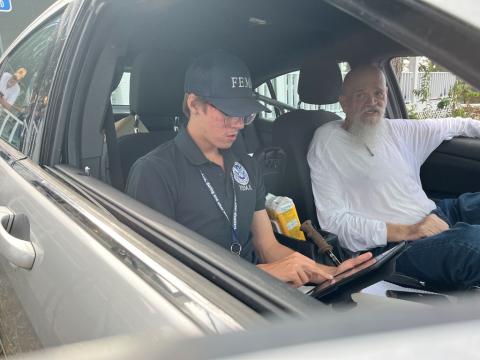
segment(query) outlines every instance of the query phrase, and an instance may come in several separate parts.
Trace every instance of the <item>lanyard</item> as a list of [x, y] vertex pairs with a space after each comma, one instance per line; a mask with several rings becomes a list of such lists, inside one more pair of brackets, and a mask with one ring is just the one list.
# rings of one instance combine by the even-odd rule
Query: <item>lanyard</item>
[[232, 183], [232, 188], [234, 196], [233, 213], [232, 222], [230, 219], [224, 208], [221, 203], [213, 187], [203, 172], [199, 170], [203, 180], [216, 204], [219, 209], [223, 214], [232, 229], [232, 239], [230, 248], [231, 252], [237, 255], [241, 255], [242, 247], [238, 239], [237, 232], [237, 225], [238, 209], [237, 200], [234, 181], [232, 172], [230, 175]]

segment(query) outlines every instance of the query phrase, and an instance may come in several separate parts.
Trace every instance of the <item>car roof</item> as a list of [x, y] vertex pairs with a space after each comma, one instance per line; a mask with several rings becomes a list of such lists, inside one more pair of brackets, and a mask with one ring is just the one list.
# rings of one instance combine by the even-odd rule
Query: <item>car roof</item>
[[142, 19], [141, 23], [136, 24], [130, 39], [132, 58], [137, 54], [147, 51], [165, 52], [169, 50], [179, 52], [191, 57], [212, 49], [222, 48], [238, 55], [247, 63], [257, 83], [299, 67], [305, 57], [318, 53], [338, 60], [354, 63], [371, 61], [389, 54], [412, 53], [396, 42], [376, 31], [354, 18], [324, 2], [313, 0], [305, 0], [300, 3], [288, 0], [266, 0], [259, 2], [255, 0], [228, 1], [203, 0], [205, 1], [176, 1], [166, 9], [158, 4], [146, 1], [134, 10], [137, 16], [129, 16]]

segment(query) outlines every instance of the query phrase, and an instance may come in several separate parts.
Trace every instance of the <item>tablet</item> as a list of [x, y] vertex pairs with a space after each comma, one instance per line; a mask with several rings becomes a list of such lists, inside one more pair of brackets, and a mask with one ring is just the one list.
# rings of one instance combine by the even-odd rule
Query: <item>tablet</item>
[[[349, 287], [353, 288], [361, 282], [368, 280], [369, 276], [390, 264], [406, 249], [407, 243], [405, 242], [401, 242], [390, 249], [371, 259], [357, 266], [342, 273], [338, 274], [334, 277], [335, 282], [327, 280], [319, 284], [306, 294], [319, 299], [339, 289], [345, 290]], [[372, 284], [379, 280], [373, 277]]]

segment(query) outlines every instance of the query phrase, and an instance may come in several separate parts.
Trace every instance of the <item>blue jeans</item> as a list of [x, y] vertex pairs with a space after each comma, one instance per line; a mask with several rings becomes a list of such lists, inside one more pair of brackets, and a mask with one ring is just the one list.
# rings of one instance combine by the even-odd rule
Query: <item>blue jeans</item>
[[441, 289], [464, 289], [480, 285], [480, 193], [466, 193], [454, 199], [445, 199], [437, 201], [437, 209], [433, 211], [450, 225], [450, 229], [439, 234], [419, 240], [411, 241], [408, 249], [397, 259], [396, 271], [423, 281], [429, 285]]

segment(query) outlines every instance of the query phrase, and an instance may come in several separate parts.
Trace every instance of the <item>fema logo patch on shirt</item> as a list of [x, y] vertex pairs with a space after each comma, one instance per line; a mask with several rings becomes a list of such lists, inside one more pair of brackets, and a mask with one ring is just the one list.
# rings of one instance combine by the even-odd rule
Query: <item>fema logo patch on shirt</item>
[[251, 186], [249, 184], [249, 176], [246, 170], [238, 161], [233, 164], [232, 171], [234, 179], [239, 185], [240, 190], [244, 191], [248, 190], [252, 190]]

